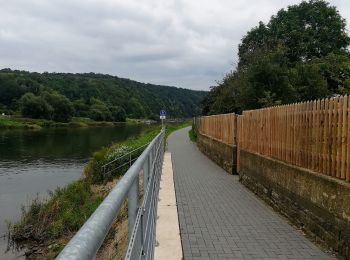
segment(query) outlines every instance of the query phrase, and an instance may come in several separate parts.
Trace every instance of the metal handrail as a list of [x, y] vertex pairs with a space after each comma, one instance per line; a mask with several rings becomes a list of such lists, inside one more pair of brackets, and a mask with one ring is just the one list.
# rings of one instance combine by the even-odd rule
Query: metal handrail
[[[151, 141], [147, 147], [133, 164], [91, 216], [69, 242], [58, 256], [57, 259], [61, 260], [65, 259], [93, 259], [104, 240], [110, 228], [117, 216], [127, 196], [128, 198], [128, 220], [129, 242], [128, 252], [141, 252], [138, 257], [147, 256], [146, 259], [153, 259], [154, 243], [155, 211], [154, 203], [158, 194], [159, 188], [159, 179], [164, 151], [164, 143], [165, 129], [163, 128], [159, 134]], [[144, 187], [146, 193], [142, 203], [142, 207], [139, 208], [139, 174], [143, 169]], [[144, 223], [140, 224], [138, 220], [144, 214], [148, 215], [143, 219], [147, 219], [148, 226]], [[140, 230], [141, 236], [135, 235], [134, 230]], [[143, 243], [135, 243], [135, 237], [140, 239]]]
[[[132, 162], [136, 160], [137, 158], [138, 157], [134, 158], [133, 159], [131, 155], [136, 152], [149, 145], [151, 143], [146, 143], [146, 144], [139, 147], [123, 155], [118, 157], [107, 163], [101, 166], [102, 172], [104, 176], [114, 171], [115, 171], [128, 164], [131, 166]], [[129, 157], [129, 161], [121, 165], [120, 164], [117, 166], [111, 169], [108, 169], [108, 166], [114, 163], [123, 158], [127, 157], [128, 155]]]
[[107, 166], [120, 159], [125, 157], [130, 154], [131, 154], [136, 151], [139, 150], [144, 147], [150, 144], [151, 143], [147, 143], [143, 145], [123, 155], [114, 159], [111, 161], [103, 165], [102, 164], [102, 168]]

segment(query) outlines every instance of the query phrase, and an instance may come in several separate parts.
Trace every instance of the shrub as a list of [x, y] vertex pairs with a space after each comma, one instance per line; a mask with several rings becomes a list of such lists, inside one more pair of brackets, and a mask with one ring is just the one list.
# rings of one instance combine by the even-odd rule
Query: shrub
[[21, 112], [22, 116], [32, 118], [36, 118], [51, 119], [52, 116], [54, 111], [52, 106], [47, 103], [46, 100], [39, 96], [35, 96], [34, 94], [30, 93], [26, 93], [21, 97], [20, 102]]
[[126, 120], [126, 114], [125, 110], [121, 107], [117, 106], [110, 106], [109, 109], [111, 112], [112, 117], [114, 121], [119, 122], [125, 122]]

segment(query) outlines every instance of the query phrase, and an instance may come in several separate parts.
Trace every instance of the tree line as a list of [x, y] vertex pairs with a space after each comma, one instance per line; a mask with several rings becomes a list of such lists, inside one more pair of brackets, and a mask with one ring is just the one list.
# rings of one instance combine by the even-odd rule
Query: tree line
[[109, 75], [90, 73], [81, 74], [61, 73], [40, 73], [5, 69], [1, 69], [0, 74], [0, 113], [13, 114], [31, 118], [40, 118], [63, 122], [69, 122], [73, 116], [90, 118], [97, 121], [125, 121], [126, 117], [133, 118], [141, 118], [158, 119], [158, 114], [161, 109], [165, 109], [170, 117], [191, 117], [200, 114], [200, 103], [206, 94], [206, 91], [197, 91], [179, 88], [142, 83]]
[[348, 48], [350, 43], [350, 39], [346, 29], [346, 22], [335, 7], [322, 0], [304, 1], [297, 5], [293, 5], [281, 10], [275, 15], [273, 15], [267, 24], [261, 22], [243, 37], [238, 49], [238, 65], [222, 79], [217, 86], [213, 86], [208, 94], [202, 102], [202, 114], [214, 114], [234, 112], [239, 113], [243, 110], [255, 109], [265, 107], [339, 95], [350, 94], [350, 57]]

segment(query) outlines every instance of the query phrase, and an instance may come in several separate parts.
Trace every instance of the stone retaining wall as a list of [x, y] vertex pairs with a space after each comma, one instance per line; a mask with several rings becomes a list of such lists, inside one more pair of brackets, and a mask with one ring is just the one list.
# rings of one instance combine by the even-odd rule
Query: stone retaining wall
[[201, 134], [197, 130], [197, 144], [200, 150], [205, 154], [212, 160], [229, 173], [236, 174], [236, 155], [237, 151], [236, 146], [223, 143], [218, 140], [212, 138]]
[[293, 223], [304, 230], [308, 235], [329, 248], [337, 252], [341, 258], [350, 259], [350, 183], [316, 173], [306, 169], [294, 166], [263, 156], [250, 152], [241, 150], [240, 179], [243, 184], [288, 218]]

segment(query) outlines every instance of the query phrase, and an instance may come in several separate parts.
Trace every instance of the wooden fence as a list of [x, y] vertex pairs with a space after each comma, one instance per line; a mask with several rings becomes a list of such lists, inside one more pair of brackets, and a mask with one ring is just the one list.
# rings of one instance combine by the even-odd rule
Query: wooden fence
[[[232, 140], [238, 136], [237, 144], [238, 148], [238, 153], [237, 163], [239, 168], [240, 156], [240, 149], [251, 151], [283, 161], [287, 163], [305, 168], [330, 176], [344, 180], [350, 181], [350, 97], [346, 96], [332, 98], [261, 109], [248, 111], [244, 111], [242, 115], [236, 120], [236, 116], [230, 115], [220, 115], [201, 118], [201, 129], [203, 133], [225, 142]], [[238, 122], [236, 124], [227, 122]]]
[[244, 111], [242, 117], [240, 117], [240, 133], [239, 148], [255, 152], [264, 155], [295, 165], [309, 169], [320, 173], [349, 181], [350, 175], [350, 98], [346, 96], [281, 106], [249, 111]]
[[232, 113], [230, 114], [226, 114], [207, 116], [200, 117], [197, 122], [198, 122], [198, 131], [202, 134], [213, 138], [227, 144], [234, 145], [236, 144], [237, 115]]

